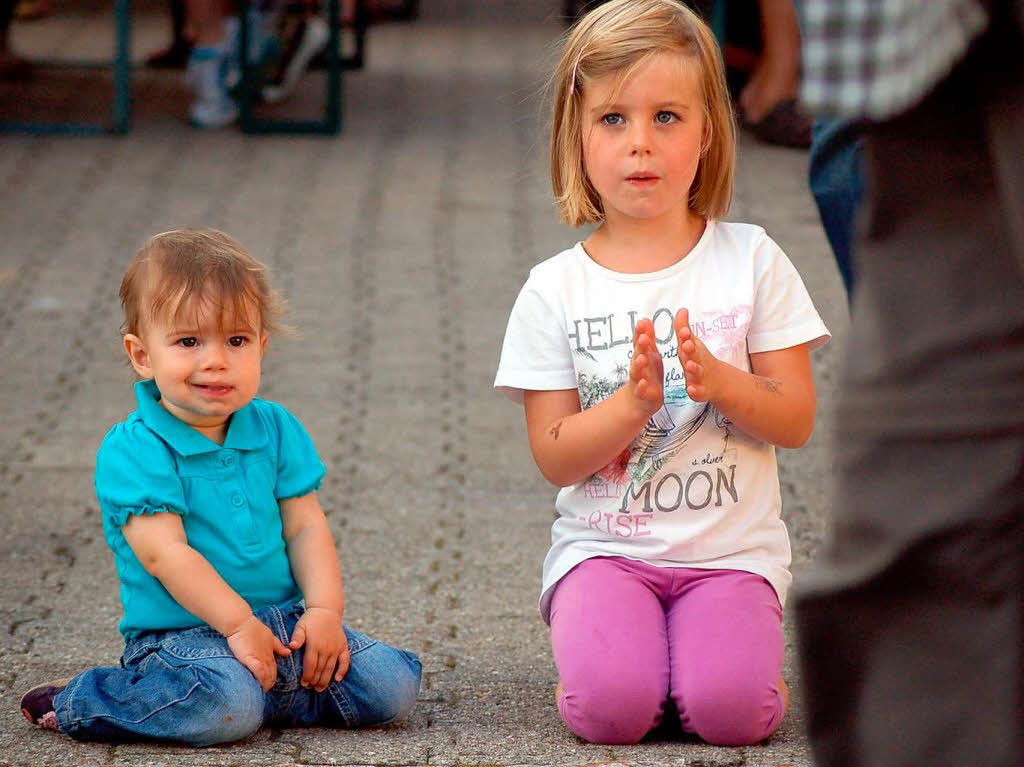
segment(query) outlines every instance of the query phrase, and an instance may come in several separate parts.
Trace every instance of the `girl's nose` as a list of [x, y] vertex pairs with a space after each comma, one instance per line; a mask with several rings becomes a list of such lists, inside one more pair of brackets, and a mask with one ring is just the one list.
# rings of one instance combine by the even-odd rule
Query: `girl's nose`
[[631, 156], [647, 155], [651, 154], [651, 148], [649, 138], [647, 131], [641, 128], [635, 128], [630, 137], [630, 152]]
[[226, 365], [226, 356], [224, 351], [219, 344], [209, 344], [206, 349], [202, 359], [202, 365], [204, 369], [223, 369]]

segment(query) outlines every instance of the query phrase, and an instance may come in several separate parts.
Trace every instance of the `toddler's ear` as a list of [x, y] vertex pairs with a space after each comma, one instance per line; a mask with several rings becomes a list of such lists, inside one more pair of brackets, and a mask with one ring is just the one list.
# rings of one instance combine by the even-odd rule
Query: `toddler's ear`
[[123, 338], [124, 347], [127, 354], [133, 367], [140, 377], [147, 379], [153, 378], [153, 374], [151, 369], [149, 356], [141, 339], [137, 336], [133, 334], [126, 334]]

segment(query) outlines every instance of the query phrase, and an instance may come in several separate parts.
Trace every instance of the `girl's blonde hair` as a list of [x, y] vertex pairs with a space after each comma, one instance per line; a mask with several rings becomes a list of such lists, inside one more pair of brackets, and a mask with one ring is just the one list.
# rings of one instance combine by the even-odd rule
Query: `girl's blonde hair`
[[707, 218], [721, 218], [728, 210], [732, 196], [736, 130], [720, 51], [714, 35], [699, 17], [676, 0], [612, 0], [588, 12], [568, 33], [560, 59], [548, 86], [553, 103], [551, 143], [551, 169], [553, 190], [563, 223], [576, 226], [604, 219], [601, 201], [586, 175], [583, 156], [583, 92], [590, 83], [611, 74], [619, 78], [620, 85], [651, 57], [664, 52], [684, 53], [696, 66], [703, 93], [705, 132], [701, 157], [689, 197], [689, 208]]
[[[225, 310], [232, 310], [235, 316], [250, 322], [264, 334], [281, 329], [280, 320], [284, 313], [284, 302], [270, 286], [265, 267], [250, 254], [237, 240], [218, 230], [180, 229], [159, 234], [148, 240], [136, 253], [123, 276], [119, 293], [124, 313], [121, 334], [139, 334], [146, 319], [157, 318], [179, 319], [186, 310], [196, 311], [201, 302], [208, 301], [220, 308], [222, 318]], [[254, 309], [259, 316], [251, 316]]]

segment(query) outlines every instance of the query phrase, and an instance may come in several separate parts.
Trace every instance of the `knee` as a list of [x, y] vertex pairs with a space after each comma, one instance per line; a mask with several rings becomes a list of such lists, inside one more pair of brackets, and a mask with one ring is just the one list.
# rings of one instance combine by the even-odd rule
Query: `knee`
[[380, 642], [374, 642], [369, 648], [353, 654], [350, 669], [342, 685], [354, 708], [354, 717], [346, 717], [348, 726], [374, 726], [388, 724], [408, 715], [414, 707], [420, 687], [422, 666], [418, 657], [413, 653], [395, 648]]
[[566, 685], [558, 701], [559, 711], [568, 728], [577, 736], [592, 743], [611, 744], [631, 744], [640, 741], [660, 720], [667, 697], [667, 689], [653, 680], [644, 681], [635, 678], [605, 679], [595, 683], [592, 677], [586, 684]]
[[205, 746], [241, 740], [255, 733], [262, 725], [264, 714], [265, 696], [258, 682], [246, 668], [239, 666], [238, 670], [226, 672], [222, 669], [206, 672], [200, 670], [197, 674], [197, 685], [193, 692], [194, 699], [193, 715], [185, 727], [184, 741], [193, 746]]
[[717, 684], [704, 690], [688, 694], [685, 700], [684, 728], [694, 732], [705, 741], [713, 745], [730, 746], [739, 746], [756, 744], [768, 737], [779, 727], [786, 708], [780, 691], [770, 686], [756, 687], [736, 680], [731, 682]]
[[381, 685], [377, 699], [377, 724], [386, 724], [404, 717], [410, 714], [416, 702], [420, 687], [422, 668], [419, 658], [413, 653], [397, 649], [394, 650], [400, 657], [392, 664], [391, 673], [387, 683]]

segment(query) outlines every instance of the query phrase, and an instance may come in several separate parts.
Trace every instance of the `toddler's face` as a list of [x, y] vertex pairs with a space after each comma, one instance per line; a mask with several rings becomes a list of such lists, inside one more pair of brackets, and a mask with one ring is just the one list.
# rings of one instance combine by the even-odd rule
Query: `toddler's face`
[[651, 58], [619, 87], [615, 77], [608, 76], [587, 85], [584, 94], [582, 119], [585, 168], [589, 179], [602, 201], [606, 220], [657, 218], [666, 214], [676, 215], [687, 208], [689, 192], [697, 171], [705, 122], [702, 93], [697, 67], [684, 55], [666, 51]]
[[196, 306], [183, 306], [177, 317], [149, 318], [144, 324], [140, 336], [126, 335], [125, 344], [133, 365], [140, 376], [154, 380], [161, 394], [161, 404], [176, 417], [210, 436], [222, 436], [230, 415], [248, 404], [258, 391], [262, 358], [268, 337], [256, 325], [260, 314], [253, 306], [243, 317], [232, 311], [229, 303], [224, 309], [204, 300]]

